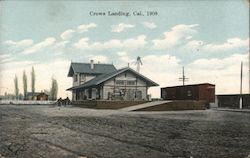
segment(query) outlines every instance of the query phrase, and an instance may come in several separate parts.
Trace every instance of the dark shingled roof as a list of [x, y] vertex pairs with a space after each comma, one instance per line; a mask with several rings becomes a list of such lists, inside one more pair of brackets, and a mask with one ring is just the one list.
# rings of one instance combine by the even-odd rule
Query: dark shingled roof
[[106, 81], [111, 78], [120, 74], [126, 71], [129, 71], [133, 73], [139, 77], [143, 80], [147, 82], [148, 86], [159, 86], [159, 85], [146, 77], [140, 74], [132, 69], [128, 67], [124, 68], [108, 73], [100, 75], [87, 82], [83, 84], [78, 86], [72, 87], [66, 90], [85, 89], [83, 88], [93, 87], [98, 85]]
[[94, 64], [94, 69], [91, 69], [91, 64], [89, 63], [71, 63], [70, 68], [68, 73], [68, 77], [72, 77], [74, 73], [78, 73], [95, 74], [100, 74], [112, 72], [116, 70], [116, 69], [113, 64]]

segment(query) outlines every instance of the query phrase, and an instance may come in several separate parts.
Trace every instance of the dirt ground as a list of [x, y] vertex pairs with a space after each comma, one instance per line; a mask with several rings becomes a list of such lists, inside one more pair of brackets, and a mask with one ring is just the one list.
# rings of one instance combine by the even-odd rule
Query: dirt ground
[[53, 158], [60, 157], [76, 157], [99, 158], [163, 158], [169, 157], [190, 158], [242, 158], [247, 157], [250, 153], [250, 113], [232, 112], [211, 110], [195, 111], [161, 112], [124, 112], [116, 110], [100, 110], [77, 108], [62, 108], [46, 106], [28, 106], [0, 105], [0, 157], [43, 157]]

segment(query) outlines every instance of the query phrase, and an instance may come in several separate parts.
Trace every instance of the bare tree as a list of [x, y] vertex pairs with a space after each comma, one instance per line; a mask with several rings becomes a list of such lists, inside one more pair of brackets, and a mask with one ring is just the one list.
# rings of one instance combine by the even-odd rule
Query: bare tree
[[18, 83], [18, 79], [16, 75], [15, 76], [14, 81], [15, 91], [15, 95], [16, 99], [18, 99], [19, 93]]
[[23, 72], [23, 86], [24, 94], [23, 92], [24, 95], [24, 99], [27, 99], [27, 76], [25, 70]]

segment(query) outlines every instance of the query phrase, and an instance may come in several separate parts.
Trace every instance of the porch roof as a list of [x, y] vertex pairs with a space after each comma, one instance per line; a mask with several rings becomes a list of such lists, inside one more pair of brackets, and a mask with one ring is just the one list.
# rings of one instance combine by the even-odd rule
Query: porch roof
[[128, 67], [124, 68], [114, 71], [113, 72], [100, 75], [85, 83], [78, 86], [72, 87], [66, 90], [86, 89], [84, 88], [94, 87], [114, 77], [126, 71], [129, 71], [133, 73], [140, 78], [145, 81], [146, 81], [148, 87], [149, 86], [159, 86], [158, 84], [144, 76], [139, 73]]

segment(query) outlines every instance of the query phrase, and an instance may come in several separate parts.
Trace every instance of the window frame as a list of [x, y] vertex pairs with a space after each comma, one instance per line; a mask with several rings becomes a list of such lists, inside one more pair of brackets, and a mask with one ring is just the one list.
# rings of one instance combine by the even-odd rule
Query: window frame
[[74, 82], [77, 82], [78, 80], [78, 74], [74, 74], [74, 78], [73, 76], [74, 80]]
[[[125, 85], [125, 80], [115, 80], [115, 85]], [[122, 83], [119, 83], [120, 82]]]
[[[134, 80], [127, 80], [127, 84], [128, 86], [132, 86], [136, 85], [136, 81]], [[131, 81], [133, 84], [130, 84]]]

